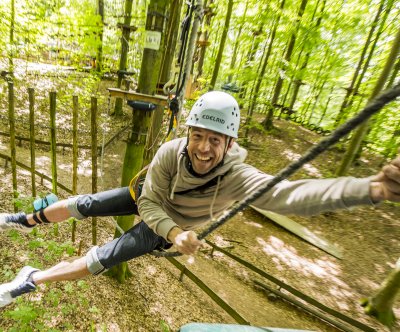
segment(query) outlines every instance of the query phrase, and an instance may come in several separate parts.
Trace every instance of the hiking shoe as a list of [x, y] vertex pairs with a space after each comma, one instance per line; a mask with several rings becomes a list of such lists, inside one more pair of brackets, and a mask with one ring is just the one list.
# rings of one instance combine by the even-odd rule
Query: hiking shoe
[[0, 285], [0, 307], [6, 306], [14, 302], [17, 297], [35, 290], [36, 286], [33, 281], [32, 274], [40, 270], [30, 266], [26, 266], [22, 268], [13, 281]]
[[24, 233], [29, 233], [33, 230], [34, 226], [30, 227], [28, 226], [23, 222], [26, 222], [26, 214], [24, 213], [10, 214], [4, 213], [0, 213], [0, 231], [5, 231], [7, 230], [14, 229]]

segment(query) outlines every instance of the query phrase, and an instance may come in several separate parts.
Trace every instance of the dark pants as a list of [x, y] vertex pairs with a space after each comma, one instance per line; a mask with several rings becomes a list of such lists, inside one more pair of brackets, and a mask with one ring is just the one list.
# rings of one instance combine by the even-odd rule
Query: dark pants
[[[88, 253], [88, 268], [92, 273], [97, 274], [118, 264], [151, 252], [154, 250], [167, 248], [171, 246], [166, 240], [152, 231], [145, 222], [141, 221], [119, 237], [100, 247], [95, 247], [95, 253], [91, 252]], [[90, 195], [84, 195], [73, 198], [71, 200], [79, 214], [85, 217], [108, 216], [138, 215], [138, 208], [129, 191], [129, 187], [124, 187]]]

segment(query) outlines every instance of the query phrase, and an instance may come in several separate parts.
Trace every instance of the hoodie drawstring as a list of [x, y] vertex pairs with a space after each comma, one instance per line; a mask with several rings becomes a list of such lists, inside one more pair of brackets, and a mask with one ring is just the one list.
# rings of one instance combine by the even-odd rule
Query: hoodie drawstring
[[172, 190], [170, 194], [170, 199], [173, 200], [174, 198], [174, 192], [176, 188], [178, 181], [179, 177], [179, 173], [181, 161], [183, 158], [183, 154], [180, 154], [178, 160], [177, 170], [176, 179], [172, 188]]
[[210, 216], [210, 220], [212, 221], [214, 220], [213, 211], [213, 207], [216, 200], [216, 199], [220, 184], [221, 176], [218, 176], [217, 184], [216, 187], [211, 204], [210, 203], [210, 208], [209, 212]]

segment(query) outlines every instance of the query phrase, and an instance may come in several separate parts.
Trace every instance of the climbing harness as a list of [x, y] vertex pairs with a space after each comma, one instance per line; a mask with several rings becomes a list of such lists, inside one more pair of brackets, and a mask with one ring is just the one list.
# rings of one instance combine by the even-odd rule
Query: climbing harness
[[[240, 202], [234, 205], [231, 209], [226, 211], [212, 224], [205, 230], [199, 234], [198, 239], [203, 239], [216, 229], [222, 225], [236, 214], [243, 210], [258, 198], [272, 189], [275, 185], [284, 180], [293, 174], [305, 164], [311, 161], [345, 136], [352, 130], [375, 114], [387, 104], [399, 96], [400, 96], [400, 84], [397, 85], [373, 99], [365, 108], [352, 118], [338, 128], [329, 136], [323, 139], [316, 145], [311, 148], [298, 160], [290, 164], [282, 170], [270, 181], [266, 184], [261, 186], [252, 194]], [[158, 257], [175, 257], [183, 255], [179, 252], [171, 252], [153, 251], [151, 254]]]
[[129, 190], [132, 197], [135, 202], [137, 202], [137, 200], [140, 196], [143, 187], [149, 166], [150, 165], [146, 165], [140, 172], [135, 175], [130, 182], [129, 186]]

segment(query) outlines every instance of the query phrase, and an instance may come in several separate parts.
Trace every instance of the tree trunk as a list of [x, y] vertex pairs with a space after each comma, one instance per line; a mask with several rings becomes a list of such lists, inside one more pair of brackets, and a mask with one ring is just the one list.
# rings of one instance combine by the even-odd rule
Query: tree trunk
[[[358, 152], [362, 142], [368, 130], [369, 126], [369, 121], [366, 121], [358, 128], [352, 138], [348, 148], [340, 166], [339, 167], [336, 172], [336, 176], [342, 176], [346, 174], [355, 157]], [[399, 29], [396, 36], [386, 63], [376, 84], [369, 100], [371, 100], [377, 96], [381, 91], [385, 84], [389, 76], [399, 52], [400, 48], [400, 29]]]
[[387, 5], [377, 33], [372, 44], [367, 58], [364, 65], [363, 64], [363, 69], [361, 73], [357, 79], [357, 82], [351, 94], [350, 99], [346, 107], [347, 109], [351, 109], [354, 99], [354, 97], [358, 94], [360, 86], [363, 81], [366, 72], [369, 67], [369, 64], [371, 60], [373, 55], [378, 41], [380, 36], [384, 30], [386, 21], [387, 19], [393, 4], [393, 0], [390, 0]]
[[321, 115], [317, 123], [318, 127], [319, 125], [320, 127], [323, 120], [328, 109], [328, 107], [332, 98], [332, 94], [334, 89], [334, 85], [332, 85], [330, 92], [328, 95], [329, 96], [327, 102], [326, 102]]
[[200, 47], [199, 58], [197, 66], [197, 71], [196, 80], [198, 80], [198, 78], [202, 76], [203, 72], [203, 68], [206, 50], [207, 47], [209, 43], [208, 39], [209, 35], [209, 28], [211, 24], [211, 19], [214, 14], [212, 11], [213, 0], [210, 0], [210, 1], [207, 8], [207, 3], [206, 1], [204, 5], [205, 9], [205, 17], [204, 21], [205, 21], [203, 29], [206, 31], [200, 32], [200, 38], [201, 36], [200, 43], [201, 41]]
[[179, 31], [180, 24], [179, 23], [183, 2], [183, 0], [172, 0], [169, 11], [170, 15], [166, 31], [165, 38], [165, 45], [161, 63], [160, 77], [158, 81], [162, 86], [171, 79], [171, 72], [179, 68], [172, 68], [171, 69], [176, 52], [177, 39]]
[[[293, 85], [293, 89], [292, 94], [289, 105], [289, 109], [292, 110], [297, 99], [298, 93], [302, 84], [303, 84], [302, 81], [305, 69], [306, 69], [311, 55], [311, 50], [308, 50], [306, 54], [298, 75], [294, 80]], [[314, 28], [317, 32], [321, 24], [324, 13], [326, 2], [326, 0], [324, 0], [322, 4], [322, 8]], [[319, 2], [318, 2], [316, 6], [316, 10], [317, 9]], [[312, 20], [314, 17], [315, 12], [314, 11]], [[303, 48], [304, 46], [306, 44], [303, 44]]]
[[[119, 63], [119, 67], [117, 83], [117, 88], [121, 88], [123, 78], [124, 74], [121, 71], [126, 71], [127, 65], [127, 59], [129, 48], [129, 42], [131, 29], [130, 28], [132, 13], [132, 6], [133, 0], [125, 0], [124, 22], [122, 30], [121, 47], [121, 53]], [[123, 114], [122, 106], [123, 104], [123, 98], [117, 98], [115, 104], [114, 113], [117, 117]]]
[[[156, 34], [160, 33], [160, 41], [159, 48], [153, 46], [144, 49], [138, 87], [138, 92], [144, 94], [153, 95], [155, 92], [160, 69], [164, 38], [164, 19], [169, 4], [169, 0], [151, 0], [147, 12], [146, 31]], [[133, 110], [132, 129], [131, 133], [128, 139], [123, 165], [121, 186], [127, 186], [132, 178], [142, 169], [148, 130], [151, 125], [152, 111], [145, 111]], [[106, 274], [112, 276], [122, 283], [131, 275], [126, 263], [121, 263], [108, 271]], [[135, 216], [123, 216], [117, 218], [118, 225], [125, 231], [132, 227]], [[117, 228], [115, 234], [115, 238], [121, 235]]]
[[352, 78], [350, 85], [346, 90], [346, 94], [340, 108], [337, 116], [335, 120], [335, 126], [339, 125], [345, 117], [345, 113], [348, 107], [348, 103], [350, 98], [354, 91], [354, 88], [366, 55], [366, 53], [370, 45], [372, 37], [377, 26], [379, 22], [379, 20], [383, 7], [385, 1], [382, 0], [370, 29], [366, 42], [363, 49], [358, 63]]
[[400, 58], [399, 58], [396, 63], [393, 70], [390, 78], [387, 85], [388, 88], [392, 87], [396, 78], [398, 77], [400, 69]]
[[[263, 33], [264, 23], [265, 22], [262, 22], [258, 30], [254, 31], [253, 32], [253, 37], [252, 44], [250, 48], [247, 53], [246, 60], [244, 67], [244, 70], [243, 77], [247, 77], [250, 73], [254, 66], [252, 64], [253, 60], [261, 42], [261, 37]], [[244, 79], [241, 83], [240, 101], [246, 98], [247, 94], [247, 88], [249, 83], [249, 79]], [[263, 56], [264, 56], [266, 47], [265, 45], [263, 52]], [[240, 107], [242, 108], [241, 104]], [[261, 59], [260, 62], [262, 61]]]
[[13, 60], [14, 56], [14, 34], [15, 14], [15, 0], [11, 0], [10, 6], [11, 6], [10, 22], [9, 39], [9, 51], [10, 49], [8, 56], [9, 63], [9, 67], [8, 72], [9, 70], [9, 75], [13, 76], [14, 74], [14, 64]]
[[[181, 108], [183, 102], [184, 96], [190, 77], [191, 72], [198, 29], [199, 28], [203, 9], [201, 0], [197, 0], [196, 3], [194, 12], [192, 16], [192, 27], [188, 35], [188, 39], [186, 44], [184, 53], [185, 57], [181, 59], [181, 75], [179, 75], [175, 94], [178, 101], [179, 107], [178, 113], [176, 117], [179, 123]], [[146, 146], [146, 152], [144, 158], [146, 163], [150, 163], [157, 149], [157, 146], [164, 138], [158, 134], [162, 131], [161, 127], [163, 116], [163, 108], [157, 107], [156, 111], [153, 117], [151, 129]]]
[[397, 262], [395, 267], [390, 273], [381, 285], [377, 292], [371, 297], [367, 299], [362, 299], [361, 304], [364, 308], [364, 312], [369, 315], [374, 317], [380, 322], [386, 326], [392, 328], [394, 324], [396, 319], [392, 308], [397, 295], [400, 289], [399, 287], [400, 283], [400, 258]]
[[[292, 53], [294, 49], [298, 28], [306, 6], [308, 1], [309, 0], [302, 0], [297, 16], [297, 20], [296, 27], [293, 32], [286, 51], [284, 63], [282, 67], [282, 71], [286, 71], [287, 67], [287, 63], [289, 63], [291, 58]], [[273, 114], [274, 106], [278, 101], [283, 84], [284, 78], [280, 74], [277, 81], [275, 87], [274, 92], [268, 112], [267, 117], [263, 120], [262, 124], [266, 130], [272, 129], [273, 125]]]
[[242, 21], [239, 27], [237, 35], [235, 38], [236, 42], [235, 42], [229, 71], [230, 73], [228, 77], [228, 83], [231, 83], [233, 76], [233, 72], [236, 64], [237, 56], [238, 51], [240, 42], [240, 38], [244, 25], [247, 12], [248, 8], [249, 1], [246, 1], [244, 12], [241, 18]]
[[279, 25], [280, 20], [283, 8], [285, 4], [285, 0], [282, 0], [280, 6], [280, 10], [276, 19], [271, 35], [269, 42], [267, 51], [264, 58], [261, 69], [258, 75], [254, 88], [251, 101], [249, 107], [245, 123], [245, 132], [244, 136], [247, 140], [249, 129], [249, 127], [254, 110], [255, 106], [256, 106], [257, 100], [262, 82], [266, 69], [272, 49], [273, 43], [275, 39], [276, 32]]
[[324, 87], [327, 82], [327, 77], [325, 77], [325, 79], [320, 86], [320, 87], [317, 94], [315, 95], [313, 104], [311, 107], [311, 111], [306, 122], [306, 124], [312, 124], [312, 118], [314, 114], [314, 111], [316, 108], [317, 103], [324, 89]]
[[228, 33], [233, 6], [233, 0], [228, 0], [227, 14], [226, 15], [225, 22], [220, 42], [217, 56], [216, 58], [213, 72], [209, 87], [209, 91], [214, 90], [221, 62]]
[[102, 71], [103, 51], [103, 37], [104, 17], [104, 0], [98, 0], [98, 13], [101, 17], [101, 23], [102, 25], [100, 30], [99, 39], [99, 45], [97, 49], [96, 60], [96, 69], [97, 73]]

